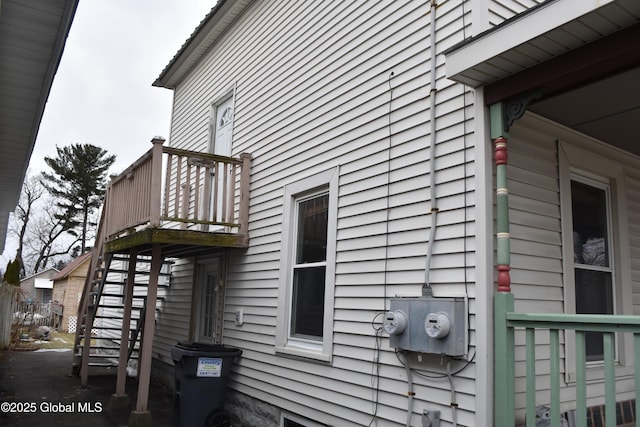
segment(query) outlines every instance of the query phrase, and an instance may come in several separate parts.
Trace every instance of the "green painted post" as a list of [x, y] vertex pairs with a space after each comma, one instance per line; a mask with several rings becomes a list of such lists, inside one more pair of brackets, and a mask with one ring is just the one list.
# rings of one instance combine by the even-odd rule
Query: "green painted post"
[[507, 324], [506, 314], [514, 311], [514, 299], [510, 286], [510, 255], [507, 174], [507, 140], [508, 136], [504, 124], [503, 108], [501, 103], [497, 103], [490, 106], [491, 136], [495, 146], [496, 184], [496, 220], [497, 230], [496, 241], [497, 263], [497, 291], [494, 296], [494, 423], [496, 427], [512, 427], [515, 423], [515, 392], [514, 329]]
[[550, 329], [550, 392], [550, 403], [551, 409], [550, 414], [552, 427], [561, 427], [560, 420], [560, 350], [559, 329]]
[[535, 427], [536, 423], [536, 414], [535, 410], [536, 402], [536, 373], [535, 364], [536, 360], [535, 349], [535, 328], [529, 327], [526, 330], [526, 427]]
[[587, 391], [586, 382], [586, 350], [585, 331], [576, 331], [576, 426], [587, 426], [587, 416], [586, 395]]
[[502, 292], [497, 292], [494, 296], [494, 331], [495, 335], [494, 344], [495, 348], [494, 357], [494, 422], [496, 427], [512, 427], [515, 425], [514, 390], [515, 377], [514, 346], [514, 329], [507, 325], [506, 313], [514, 311], [514, 299], [512, 293]]
[[612, 332], [607, 332], [603, 334], [604, 361], [605, 369], [605, 421], [607, 426], [616, 426], [616, 408], [615, 365], [615, 334]]
[[[640, 385], [640, 334], [635, 333], [633, 334], [634, 340], [634, 351], [635, 359], [634, 357], [635, 377], [636, 392], [635, 401], [635, 413], [640, 415], [640, 395], [638, 395], [638, 389]], [[636, 426], [640, 427], [640, 416], [636, 416]]]

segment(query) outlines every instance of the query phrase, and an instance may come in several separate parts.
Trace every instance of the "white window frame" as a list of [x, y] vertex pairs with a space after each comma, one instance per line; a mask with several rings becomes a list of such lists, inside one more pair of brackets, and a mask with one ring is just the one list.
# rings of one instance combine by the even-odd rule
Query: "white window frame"
[[[192, 305], [194, 314], [193, 329], [193, 340], [200, 343], [209, 344], [221, 344], [222, 338], [224, 303], [224, 288], [222, 264], [222, 258], [218, 256], [213, 257], [197, 258], [195, 264], [195, 273], [194, 278], [195, 282]], [[214, 265], [215, 277], [217, 277], [217, 281], [214, 285], [216, 289], [215, 294], [213, 310], [215, 317], [213, 324], [213, 336], [209, 339], [205, 339], [203, 335], [205, 308], [205, 296], [207, 285], [203, 280], [209, 272], [208, 265]]]
[[[298, 356], [331, 363], [333, 342], [333, 326], [335, 267], [337, 223], [338, 182], [339, 173], [337, 167], [286, 185], [284, 189], [282, 232], [282, 250], [281, 257], [278, 302], [278, 315], [276, 327], [276, 352], [286, 355]], [[296, 223], [297, 201], [313, 194], [321, 194], [322, 190], [329, 193], [325, 282], [323, 336], [321, 340], [314, 340], [295, 337], [291, 335], [291, 314], [295, 241], [297, 234]]]
[[[613, 288], [613, 297], [614, 315], [633, 314], [631, 287], [628, 231], [624, 185], [624, 170], [622, 164], [606, 157], [606, 146], [596, 144], [593, 151], [582, 148], [570, 143], [560, 141], [558, 145], [559, 153], [559, 173], [562, 227], [564, 296], [565, 313], [576, 313], [575, 291], [573, 235], [571, 180], [574, 180], [598, 187], [599, 182], [601, 188], [607, 188], [609, 203], [608, 209], [610, 257]], [[628, 361], [633, 361], [633, 339], [625, 334], [623, 339], [616, 339], [617, 375], [625, 375], [634, 373]], [[575, 333], [567, 330], [565, 342], [565, 381], [569, 384], [575, 383]], [[604, 363], [594, 361], [587, 364], [587, 380], [604, 380]]]

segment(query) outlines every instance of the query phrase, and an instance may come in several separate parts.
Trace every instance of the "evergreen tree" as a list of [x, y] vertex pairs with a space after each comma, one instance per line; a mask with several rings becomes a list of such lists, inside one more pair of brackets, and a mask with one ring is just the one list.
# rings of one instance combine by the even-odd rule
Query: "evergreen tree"
[[7, 264], [6, 271], [3, 277], [3, 281], [10, 285], [19, 286], [20, 284], [20, 262], [16, 259], [15, 259]]
[[43, 184], [51, 194], [60, 198], [58, 205], [62, 210], [55, 218], [61, 220], [69, 232], [75, 233], [81, 237], [81, 253], [85, 253], [88, 227], [95, 224], [90, 224], [90, 216], [101, 205], [103, 197], [106, 191], [106, 180], [108, 169], [115, 161], [115, 155], [108, 155], [107, 151], [99, 147], [88, 144], [74, 144], [64, 147], [56, 147], [57, 158], [45, 157], [46, 164], [52, 169], [53, 173], [42, 172], [45, 179]]

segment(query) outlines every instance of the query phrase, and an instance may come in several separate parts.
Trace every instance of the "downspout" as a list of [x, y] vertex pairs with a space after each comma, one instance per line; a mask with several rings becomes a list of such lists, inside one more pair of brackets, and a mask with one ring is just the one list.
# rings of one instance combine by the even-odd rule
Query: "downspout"
[[430, 136], [431, 140], [429, 150], [429, 163], [430, 165], [429, 178], [431, 212], [431, 218], [432, 218], [429, 237], [427, 245], [427, 252], [425, 262], [425, 269], [424, 282], [422, 290], [423, 296], [432, 296], [433, 293], [430, 282], [430, 271], [432, 255], [436, 231], [438, 207], [437, 207], [435, 181], [435, 165], [436, 125], [435, 121], [436, 115], [435, 109], [436, 105], [435, 98], [437, 92], [436, 83], [436, 51], [435, 40], [436, 10], [437, 4], [436, 0], [432, 0], [430, 11], [430, 92], [429, 96], [430, 100]]

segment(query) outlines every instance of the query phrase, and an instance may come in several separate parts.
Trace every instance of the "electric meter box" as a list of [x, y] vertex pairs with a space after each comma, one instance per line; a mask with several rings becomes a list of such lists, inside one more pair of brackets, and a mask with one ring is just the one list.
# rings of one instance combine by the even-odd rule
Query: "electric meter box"
[[467, 323], [466, 308], [466, 302], [464, 298], [453, 298], [421, 296], [419, 297], [401, 297], [391, 298], [390, 305], [390, 311], [386, 313], [383, 325], [385, 330], [390, 334], [390, 346], [403, 350], [425, 353], [445, 355], [458, 357], [467, 355], [466, 332]]

